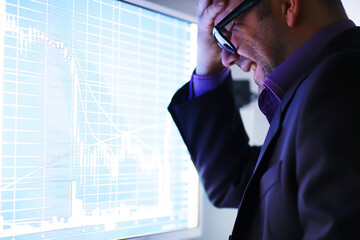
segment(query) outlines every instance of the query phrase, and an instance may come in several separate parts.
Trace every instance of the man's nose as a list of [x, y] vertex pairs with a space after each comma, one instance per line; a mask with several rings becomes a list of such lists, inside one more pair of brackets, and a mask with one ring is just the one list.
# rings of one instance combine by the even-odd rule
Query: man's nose
[[223, 49], [222, 52], [222, 62], [224, 66], [229, 67], [235, 64], [238, 59], [239, 59], [240, 55], [237, 54], [233, 56], [228, 53]]

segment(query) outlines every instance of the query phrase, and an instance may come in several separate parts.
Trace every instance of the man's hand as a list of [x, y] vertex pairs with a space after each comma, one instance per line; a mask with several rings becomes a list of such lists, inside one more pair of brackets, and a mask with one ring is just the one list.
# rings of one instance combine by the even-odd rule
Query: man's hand
[[225, 9], [226, 0], [197, 0], [197, 9], [198, 31], [198, 43], [197, 60], [196, 75], [214, 75], [220, 72], [224, 67], [221, 61], [221, 50], [212, 34], [213, 26], [214, 28], [214, 21], [216, 17], [221, 11]]

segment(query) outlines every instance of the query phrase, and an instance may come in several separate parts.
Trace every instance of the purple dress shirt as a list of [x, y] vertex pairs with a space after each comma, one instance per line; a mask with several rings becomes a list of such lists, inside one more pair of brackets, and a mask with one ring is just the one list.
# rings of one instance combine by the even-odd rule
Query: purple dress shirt
[[[270, 123], [284, 95], [293, 83], [292, 79], [298, 79], [310, 66], [310, 65], [323, 48], [335, 37], [341, 33], [351, 28], [357, 26], [350, 20], [341, 20], [324, 28], [315, 34], [302, 45], [270, 74], [264, 81], [264, 88], [259, 97], [258, 101], [259, 107]], [[216, 75], [212, 76], [199, 76], [194, 73], [190, 81], [190, 98], [197, 97], [217, 87], [229, 76], [230, 71], [227, 67], [223, 71]]]

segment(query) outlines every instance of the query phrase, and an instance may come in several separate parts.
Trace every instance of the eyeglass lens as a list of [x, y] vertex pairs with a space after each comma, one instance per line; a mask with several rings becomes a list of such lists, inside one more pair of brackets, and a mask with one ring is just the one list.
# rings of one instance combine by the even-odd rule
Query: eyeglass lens
[[214, 36], [217, 41], [218, 44], [220, 48], [224, 49], [227, 53], [233, 56], [236, 55], [236, 50], [232, 45], [225, 37], [223, 33], [221, 32], [216, 28], [214, 28], [213, 33]]

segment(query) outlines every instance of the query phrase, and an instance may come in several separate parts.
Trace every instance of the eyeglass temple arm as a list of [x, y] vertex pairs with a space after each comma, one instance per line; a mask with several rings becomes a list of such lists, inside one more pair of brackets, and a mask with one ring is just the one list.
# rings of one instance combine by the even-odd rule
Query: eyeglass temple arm
[[230, 13], [229, 15], [219, 22], [216, 26], [216, 28], [220, 29], [224, 27], [232, 21], [237, 17], [259, 2], [261, 0], [246, 0], [242, 3], [231, 12]]

